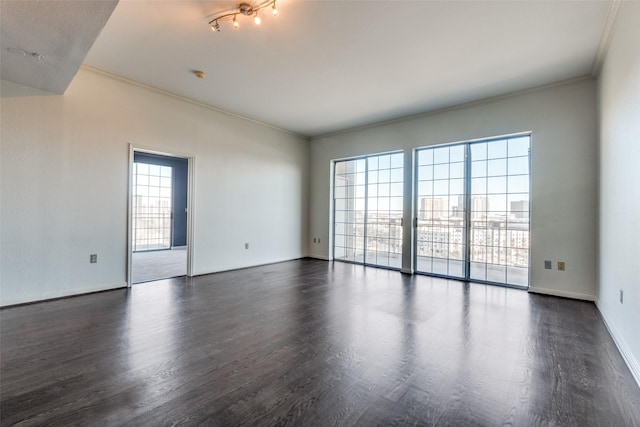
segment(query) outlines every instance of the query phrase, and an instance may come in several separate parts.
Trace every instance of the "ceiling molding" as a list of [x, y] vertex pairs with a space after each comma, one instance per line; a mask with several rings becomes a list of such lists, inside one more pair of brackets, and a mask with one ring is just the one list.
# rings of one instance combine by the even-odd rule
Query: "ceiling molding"
[[201, 107], [229, 116], [240, 119], [269, 128], [309, 141], [311, 137], [285, 129], [231, 112], [225, 110], [193, 99], [160, 89], [156, 87], [137, 82], [115, 74], [84, 64], [79, 68], [84, 70], [104, 76], [121, 82], [142, 88], [170, 97], [187, 103]]
[[597, 77], [599, 74], [607, 54], [612, 37], [614, 24], [623, 0], [610, 0], [608, 13], [593, 63], [592, 70], [592, 76]]
[[452, 106], [394, 119], [341, 130], [311, 137], [311, 143], [315, 140], [328, 137], [332, 137], [340, 135], [373, 128], [431, 116], [451, 111], [459, 110], [471, 107], [490, 103], [534, 92], [577, 83], [593, 79], [593, 75], [585, 75], [548, 84], [505, 94], [482, 99]]

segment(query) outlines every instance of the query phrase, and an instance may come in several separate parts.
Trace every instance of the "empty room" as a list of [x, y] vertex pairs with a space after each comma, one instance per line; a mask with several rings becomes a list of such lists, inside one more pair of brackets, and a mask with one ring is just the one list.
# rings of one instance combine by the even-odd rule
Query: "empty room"
[[640, 2], [631, 0], [553, 1], [165, 0], [1, 0], [0, 5], [0, 425], [23, 425], [576, 426], [640, 426], [640, 181], [635, 173], [640, 157]]

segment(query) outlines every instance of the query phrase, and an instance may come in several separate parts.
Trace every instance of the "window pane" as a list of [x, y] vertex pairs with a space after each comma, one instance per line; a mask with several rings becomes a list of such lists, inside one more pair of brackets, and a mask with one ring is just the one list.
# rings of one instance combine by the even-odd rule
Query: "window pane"
[[463, 162], [464, 160], [464, 149], [465, 149], [464, 145], [456, 145], [458, 146], [454, 146], [450, 147], [450, 157], [449, 161], [452, 162]]
[[507, 144], [506, 140], [501, 140], [497, 141], [493, 141], [488, 143], [488, 159], [503, 158], [507, 156]]
[[474, 161], [479, 160], [483, 160], [487, 159], [487, 143], [474, 143], [470, 145], [471, 155], [471, 160]]
[[450, 194], [455, 195], [460, 195], [464, 194], [464, 179], [452, 179], [448, 182], [450, 182]]
[[449, 161], [449, 147], [444, 147], [440, 148], [437, 148], [433, 149], [434, 163], [437, 164], [448, 163]]
[[503, 176], [507, 174], [507, 159], [488, 160], [487, 164], [487, 176]]
[[450, 178], [464, 178], [465, 169], [464, 164], [465, 163], [459, 162], [457, 163], [451, 163], [450, 165], [450, 169], [449, 174]]
[[506, 187], [507, 183], [506, 177], [493, 177], [487, 179], [487, 194], [506, 193], [507, 189]]
[[482, 177], [487, 176], [487, 161], [473, 161], [471, 164], [471, 176], [474, 177]]
[[403, 153], [397, 153], [391, 155], [391, 168], [403, 168], [403, 160], [404, 156]]
[[517, 176], [509, 176], [508, 181], [508, 189], [510, 193], [521, 193], [528, 192], [529, 186], [529, 175], [519, 175]]
[[514, 158], [508, 158], [508, 170], [510, 175], [529, 174], [529, 157], [516, 157]]
[[433, 166], [420, 166], [418, 169], [418, 180], [429, 180], [433, 179]]
[[390, 156], [388, 155], [382, 155], [384, 156], [379, 156], [378, 161], [379, 159], [379, 168], [382, 169], [389, 169], [390, 167]]
[[449, 165], [447, 164], [439, 164], [434, 166], [434, 179], [448, 179], [449, 177]]
[[418, 151], [418, 164], [421, 165], [429, 165], [433, 164], [433, 151], [430, 149], [426, 150], [422, 150]]
[[403, 182], [403, 169], [391, 169], [390, 174], [390, 181], [393, 182]]
[[390, 195], [393, 196], [402, 196], [403, 194], [403, 184], [401, 183], [394, 183], [390, 184]]
[[471, 181], [471, 190], [472, 194], [486, 194], [487, 190], [487, 178], [472, 178]]
[[522, 137], [509, 140], [508, 149], [509, 155], [510, 157], [521, 156], [527, 156], [527, 158], [529, 154], [530, 136], [525, 136], [527, 137]]
[[373, 156], [373, 157], [368, 158], [368, 165], [369, 171], [374, 171], [378, 169], [379, 167], [379, 162], [378, 157]]

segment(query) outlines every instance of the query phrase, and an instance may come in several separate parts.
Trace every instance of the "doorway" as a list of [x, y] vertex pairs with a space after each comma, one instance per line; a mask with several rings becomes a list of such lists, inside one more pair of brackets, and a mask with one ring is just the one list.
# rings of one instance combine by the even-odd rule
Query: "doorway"
[[134, 149], [132, 153], [130, 199], [130, 237], [129, 241], [130, 265], [128, 283], [133, 284], [189, 275], [188, 269], [189, 175], [189, 158], [143, 151]]

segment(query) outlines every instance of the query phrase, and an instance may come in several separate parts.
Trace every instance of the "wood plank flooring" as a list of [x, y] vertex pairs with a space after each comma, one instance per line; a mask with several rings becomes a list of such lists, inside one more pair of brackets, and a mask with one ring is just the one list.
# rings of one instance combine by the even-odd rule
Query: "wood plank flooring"
[[592, 303], [530, 294], [524, 291], [417, 276], [402, 275], [398, 272], [315, 260], [301, 260], [193, 278], [181, 278], [137, 285], [132, 288], [0, 310], [0, 424], [5, 425], [251, 425], [331, 426], [335, 425], [532, 426], [640, 426], [640, 392]]

